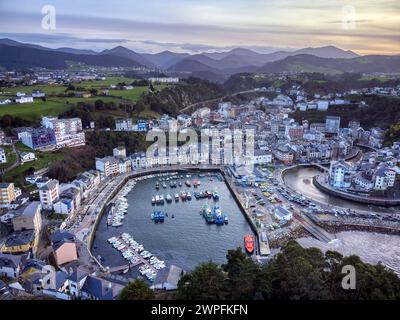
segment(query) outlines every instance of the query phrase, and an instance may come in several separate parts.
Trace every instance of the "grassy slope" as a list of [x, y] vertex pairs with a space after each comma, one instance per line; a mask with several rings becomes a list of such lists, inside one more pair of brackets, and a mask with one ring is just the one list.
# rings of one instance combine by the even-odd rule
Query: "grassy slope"
[[[110, 97], [102, 97], [104, 96], [85, 98], [68, 98], [51, 96], [53, 95], [65, 93], [66, 86], [62, 85], [39, 85], [35, 86], [22, 86], [11, 88], [4, 88], [3, 94], [0, 94], [0, 99], [5, 99], [9, 97], [14, 97], [17, 92], [24, 92], [28, 94], [35, 90], [41, 90], [48, 96], [46, 102], [36, 98], [33, 103], [23, 104], [4, 105], [0, 106], [0, 117], [6, 114], [20, 117], [29, 120], [36, 120], [43, 116], [48, 115], [56, 116], [70, 109], [78, 102], [85, 102], [92, 103], [99, 99], [108, 102], [112, 101], [116, 103], [127, 102], [125, 101], [135, 102], [139, 99], [141, 95], [147, 92], [147, 86], [136, 87], [132, 90], [109, 90]], [[103, 81], [98, 81], [92, 80], [73, 84], [82, 87], [89, 91], [91, 89], [99, 89], [107, 88], [113, 84], [115, 85], [121, 82], [130, 83], [134, 80], [123, 77], [110, 77]], [[159, 91], [167, 86], [166, 85], [158, 85], [154, 87]], [[148, 110], [145, 110], [143, 116], [149, 116]], [[121, 116], [118, 113], [115, 117]]]

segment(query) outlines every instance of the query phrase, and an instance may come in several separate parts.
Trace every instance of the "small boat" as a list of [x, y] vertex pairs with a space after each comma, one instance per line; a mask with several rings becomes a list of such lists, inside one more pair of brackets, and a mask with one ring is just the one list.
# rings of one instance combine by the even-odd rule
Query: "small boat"
[[212, 192], [212, 196], [214, 200], [218, 200], [220, 196], [217, 190], [215, 190]]
[[244, 238], [244, 244], [246, 251], [250, 254], [252, 254], [254, 251], [254, 237], [251, 235], [246, 235]]
[[151, 218], [155, 223], [160, 222], [164, 222], [165, 214], [164, 212], [160, 211], [155, 211], [151, 214]]
[[177, 192], [175, 195], [175, 202], [178, 202], [179, 200], [179, 195]]
[[185, 183], [187, 187], [191, 187], [191, 184], [189, 180], [185, 180], [187, 181]]

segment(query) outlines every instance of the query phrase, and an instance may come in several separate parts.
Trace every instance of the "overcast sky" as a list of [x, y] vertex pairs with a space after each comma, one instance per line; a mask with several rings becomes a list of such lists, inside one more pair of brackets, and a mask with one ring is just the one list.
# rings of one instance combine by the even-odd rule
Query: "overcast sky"
[[[0, 0], [0, 37], [5, 37], [55, 48], [64, 46], [100, 50], [118, 45], [122, 45], [140, 52], [156, 52], [167, 50], [182, 52], [218, 51], [235, 47], [248, 47], [260, 52], [269, 52], [279, 49], [291, 49], [329, 45], [333, 45], [362, 54], [400, 54], [400, 0], [371, 0], [349, 1], [323, 0], [281, 0], [277, 1], [261, 0], [125, 0], [80, 0]], [[56, 10], [56, 30], [46, 30], [42, 28], [41, 22], [44, 15], [41, 11], [44, 5], [53, 5]]]

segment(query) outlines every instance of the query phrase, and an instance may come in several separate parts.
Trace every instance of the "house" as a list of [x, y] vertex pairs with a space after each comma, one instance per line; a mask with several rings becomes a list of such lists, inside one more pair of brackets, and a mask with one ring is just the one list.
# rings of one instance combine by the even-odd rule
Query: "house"
[[89, 300], [113, 300], [118, 298], [124, 286], [116, 283], [111, 282], [95, 276], [88, 275], [85, 280], [83, 285], [81, 289], [81, 298]]
[[116, 131], [131, 131], [133, 130], [132, 119], [128, 118], [126, 119], [116, 119], [115, 121]]
[[43, 98], [45, 97], [45, 93], [39, 90], [36, 90], [32, 91], [32, 97], [35, 98]]
[[343, 160], [341, 160], [337, 161], [331, 162], [329, 173], [329, 182], [331, 186], [339, 188], [346, 188], [350, 187], [351, 181], [350, 170], [351, 172], [351, 167], [348, 163]]
[[78, 257], [76, 244], [74, 235], [68, 232], [57, 231], [51, 236], [53, 255], [54, 259], [57, 266], [61, 266], [71, 262], [77, 261]]
[[4, 149], [0, 147], [0, 163], [6, 163], [7, 161], [6, 153]]
[[34, 153], [32, 152], [23, 152], [20, 154], [21, 162], [24, 163], [36, 160], [36, 157]]
[[25, 231], [20, 231], [12, 233], [5, 241], [0, 251], [4, 253], [9, 253], [16, 254], [30, 252], [31, 250], [35, 253], [36, 250], [35, 245], [36, 245], [35, 238], [35, 230], [23, 230]]
[[389, 187], [393, 187], [395, 182], [396, 172], [394, 169], [386, 167], [387, 166], [382, 166], [376, 170], [375, 177], [374, 189], [377, 190], [385, 190], [389, 188]]
[[58, 180], [54, 179], [50, 180], [45, 184], [41, 187], [39, 189], [40, 202], [41, 202], [43, 209], [49, 210], [53, 209], [53, 204], [58, 200], [60, 191], [59, 190], [59, 184]]
[[33, 97], [31, 96], [23, 96], [15, 98], [15, 102], [21, 104], [28, 103], [32, 103], [33, 101]]
[[77, 210], [80, 206], [81, 202], [81, 192], [80, 188], [75, 186], [71, 186], [62, 191], [59, 195], [59, 201], [55, 202], [53, 205], [53, 209], [56, 213], [63, 214], [71, 214]]
[[37, 238], [38, 238], [40, 233], [42, 224], [41, 209], [41, 205], [39, 201], [34, 201], [29, 204], [24, 210], [21, 215], [16, 217], [12, 220], [14, 232], [15, 231], [34, 230]]
[[0, 183], [0, 208], [8, 208], [12, 202], [16, 200], [15, 188], [13, 183]]
[[14, 279], [19, 277], [20, 273], [22, 270], [27, 257], [27, 255], [19, 255], [0, 253], [0, 277], [4, 277]]
[[126, 158], [126, 148], [122, 146], [120, 146], [118, 147], [113, 149], [113, 156], [115, 157], [119, 157]]
[[278, 223], [284, 224], [291, 220], [293, 215], [290, 211], [286, 209], [281, 206], [279, 206], [275, 208], [274, 214], [275, 218], [280, 222]]

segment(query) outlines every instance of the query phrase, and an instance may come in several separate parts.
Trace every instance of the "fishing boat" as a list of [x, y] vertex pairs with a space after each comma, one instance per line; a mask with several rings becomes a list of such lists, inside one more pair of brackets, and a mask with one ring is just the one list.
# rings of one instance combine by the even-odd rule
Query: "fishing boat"
[[191, 193], [190, 195], [190, 191], [189, 193], [188, 191], [186, 196], [187, 200], [191, 200], [192, 198]]
[[164, 222], [165, 217], [165, 213], [161, 211], [154, 211], [151, 215], [151, 219], [156, 223], [160, 222]]
[[172, 198], [170, 194], [167, 194], [166, 196], [166, 200], [168, 203], [172, 202]]
[[252, 254], [254, 252], [254, 248], [255, 244], [254, 241], [254, 237], [251, 235], [246, 235], [244, 238], [244, 244], [246, 251], [250, 254]]
[[187, 181], [185, 183], [187, 187], [191, 187], [191, 184], [189, 180], [185, 180]]
[[212, 196], [214, 200], [218, 200], [220, 196], [218, 191], [216, 189], [212, 192]]
[[214, 223], [214, 217], [210, 205], [206, 202], [203, 206], [202, 210], [203, 214], [203, 216], [205, 219], [207, 223]]
[[215, 205], [213, 209], [213, 213], [214, 221], [216, 224], [220, 225], [224, 224], [224, 216], [222, 212], [222, 211], [219, 206]]
[[177, 192], [175, 195], [175, 202], [178, 202], [179, 200], [179, 195]]

